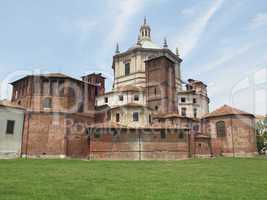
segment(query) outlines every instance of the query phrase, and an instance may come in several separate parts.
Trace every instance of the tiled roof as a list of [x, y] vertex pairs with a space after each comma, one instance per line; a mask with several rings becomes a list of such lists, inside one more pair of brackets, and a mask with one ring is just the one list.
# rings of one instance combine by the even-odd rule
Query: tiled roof
[[203, 118], [208, 118], [221, 116], [230, 115], [246, 115], [255, 117], [254, 116], [254, 115], [250, 113], [245, 112], [240, 110], [227, 105], [225, 105], [221, 107], [214, 111], [203, 116]]
[[5, 100], [1, 100], [3, 101], [0, 101], [0, 106], [5, 107], [7, 107], [12, 108], [25, 110], [25, 108], [21, 106], [15, 104], [10, 101]]
[[89, 83], [79, 79], [77, 79], [73, 77], [60, 73], [47, 73], [49, 74], [44, 74], [28, 75], [23, 77], [10, 83], [11, 84], [13, 84], [26, 78], [31, 77], [40, 77], [55, 78], [59, 78], [72, 79], [72, 80], [81, 82], [91, 85], [95, 85], [90, 83]]
[[153, 117], [156, 118], [166, 119], [171, 118], [177, 118], [190, 119], [196, 121], [198, 120], [196, 119], [184, 116], [179, 115], [179, 113], [172, 112], [174, 113], [159, 113], [154, 115]]

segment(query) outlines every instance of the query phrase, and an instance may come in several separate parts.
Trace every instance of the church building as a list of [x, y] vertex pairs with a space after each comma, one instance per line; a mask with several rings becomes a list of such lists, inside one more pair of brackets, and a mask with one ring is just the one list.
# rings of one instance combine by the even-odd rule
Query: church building
[[254, 115], [239, 110], [226, 105], [210, 113], [207, 85], [201, 81], [190, 78], [185, 82], [181, 75], [181, 66], [183, 61], [180, 57], [178, 49], [174, 52], [168, 48], [167, 39], [165, 38], [162, 45], [155, 44], [152, 39], [152, 30], [145, 18], [139, 30], [137, 41], [127, 50], [121, 51], [118, 44], [113, 59], [112, 67], [114, 74], [113, 86], [111, 91], [105, 91], [105, 78], [99, 73], [90, 74], [78, 79], [59, 73], [31, 75], [22, 78], [11, 83], [13, 87], [11, 103], [21, 107], [25, 110], [24, 125], [22, 136], [21, 155], [27, 157], [73, 157], [101, 160], [171, 160], [199, 157], [226, 156], [251, 156], [256, 154], [255, 119]]

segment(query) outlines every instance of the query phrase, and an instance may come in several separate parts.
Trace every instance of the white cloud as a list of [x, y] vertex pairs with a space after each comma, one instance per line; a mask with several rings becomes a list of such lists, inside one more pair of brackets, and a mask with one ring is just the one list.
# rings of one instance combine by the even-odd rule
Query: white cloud
[[250, 26], [251, 29], [255, 29], [260, 27], [267, 26], [267, 13], [261, 13], [257, 15], [252, 19]]
[[207, 9], [207, 11], [202, 13], [195, 18], [192, 23], [191, 23], [185, 27], [183, 32], [179, 33], [178, 37], [176, 37], [175, 42], [176, 40], [175, 44], [177, 44], [181, 50], [181, 54], [184, 59], [193, 49], [197, 44], [202, 34], [205, 30], [210, 20], [221, 6], [223, 2], [223, 0], [215, 0], [213, 4]]
[[115, 10], [117, 7], [117, 11], [116, 12], [118, 13], [115, 17], [113, 29], [111, 31], [108, 35], [105, 41], [110, 45], [114, 45], [117, 42], [122, 40], [125, 34], [126, 27], [132, 16], [142, 9], [144, 1], [142, 0], [123, 0], [125, 1], [120, 1], [117, 3], [113, 3]]

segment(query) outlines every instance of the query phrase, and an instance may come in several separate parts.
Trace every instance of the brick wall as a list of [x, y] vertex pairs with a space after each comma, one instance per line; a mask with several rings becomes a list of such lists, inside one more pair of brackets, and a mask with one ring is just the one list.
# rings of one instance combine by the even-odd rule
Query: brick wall
[[37, 157], [40, 156], [54, 156], [83, 157], [87, 157], [88, 153], [88, 139], [87, 135], [86, 128], [94, 122], [94, 117], [87, 115], [77, 114], [56, 113], [38, 112], [27, 112], [25, 117], [23, 138], [22, 145], [22, 154], [24, 155]]
[[163, 57], [156, 58], [146, 61], [146, 94], [148, 106], [154, 109], [157, 105], [159, 111], [163, 113], [172, 112], [177, 112], [176, 92], [175, 73], [175, 64], [166, 57], [162, 56]]
[[105, 160], [162, 160], [169, 160], [184, 159], [189, 157], [188, 132], [185, 132], [183, 139], [179, 137], [178, 130], [170, 130], [166, 131], [166, 137], [162, 138], [161, 134], [161, 130], [155, 130], [149, 129], [145, 130], [135, 129], [92, 129], [90, 132], [90, 159]]
[[[255, 122], [254, 118], [250, 116], [239, 115], [228, 116], [216, 117], [210, 118], [204, 121], [203, 126], [203, 131], [207, 134], [211, 136], [211, 141], [212, 151], [213, 155], [236, 156], [244, 156], [255, 155], [256, 151], [256, 145], [255, 126]], [[220, 121], [225, 121], [225, 137], [218, 137], [216, 129], [216, 123]]]

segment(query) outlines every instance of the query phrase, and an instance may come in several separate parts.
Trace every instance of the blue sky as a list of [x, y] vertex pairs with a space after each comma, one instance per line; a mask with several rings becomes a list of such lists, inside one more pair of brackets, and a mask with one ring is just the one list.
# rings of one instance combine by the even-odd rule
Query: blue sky
[[211, 110], [226, 103], [244, 110], [258, 114], [265, 114], [267, 110], [267, 95], [266, 91], [267, 85], [267, 2], [263, 0], [195, 0], [182, 1], [168, 0], [101, 0], [97, 1], [79, 0], [48, 0], [44, 1], [28, 0], [0, 0], [0, 70], [1, 98], [8, 98], [10, 91], [10, 86], [7, 90], [6, 83], [28, 73], [62, 72], [77, 77], [94, 71], [104, 73], [107, 77], [107, 88], [111, 88], [113, 76], [111, 67], [116, 41], [120, 44], [121, 51], [126, 50], [136, 42], [139, 27], [146, 15], [152, 30], [152, 38], [155, 43], [162, 44], [163, 38], [167, 37], [169, 46], [173, 51], [177, 46], [183, 59], [182, 68], [182, 79], [194, 78], [202, 80], [209, 86], [208, 90], [211, 101]]

